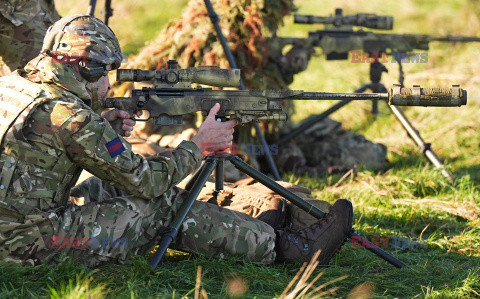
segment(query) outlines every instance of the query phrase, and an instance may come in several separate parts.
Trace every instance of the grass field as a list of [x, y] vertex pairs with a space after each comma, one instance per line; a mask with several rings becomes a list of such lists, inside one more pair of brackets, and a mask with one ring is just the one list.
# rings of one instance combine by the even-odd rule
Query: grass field
[[[334, 114], [332, 118], [342, 121], [344, 126], [388, 147], [389, 170], [378, 174], [360, 169], [356, 174], [343, 178], [334, 175], [320, 178], [300, 177], [287, 173], [283, 179], [311, 188], [316, 197], [332, 202], [340, 198], [350, 198], [355, 206], [354, 228], [371, 238], [389, 238], [388, 251], [406, 263], [408, 267], [396, 269], [363, 248], [353, 248], [350, 242], [346, 244], [332, 262], [332, 267], [316, 269], [312, 277], [323, 271], [323, 276], [315, 283], [316, 287], [345, 275], [349, 276], [322, 289], [337, 288], [332, 297], [367, 298], [480, 298], [480, 133], [480, 44], [459, 45], [432, 43], [428, 56], [428, 63], [404, 64], [407, 87], [416, 84], [432, 87], [459, 84], [468, 91], [470, 99], [468, 106], [460, 108], [410, 108], [406, 110], [407, 116], [455, 175], [457, 180], [451, 184], [427, 162], [385, 105], [380, 105], [381, 113], [375, 120], [369, 116], [369, 104], [353, 103]], [[66, 262], [55, 267], [23, 267], [0, 263], [0, 297], [30, 297], [45, 296], [75, 298], [118, 297], [145, 298], [150, 297], [169, 298], [194, 297], [197, 269], [202, 266], [202, 287], [210, 298], [273, 298], [279, 296], [298, 271], [301, 266], [281, 264], [266, 266], [228, 259], [220, 261], [192, 257], [183, 253], [171, 251], [156, 271], [151, 271], [148, 264], [149, 257], [136, 257], [133, 265], [116, 266], [112, 265], [91, 269]], [[394, 32], [437, 34], [480, 35], [480, 2], [476, 0], [423, 1], [419, 0], [393, 1], [345, 1], [305, 1], [296, 1], [298, 13], [324, 15], [332, 13], [336, 7], [342, 7], [346, 13], [366, 12], [395, 15]], [[115, 15], [111, 20], [112, 27], [118, 35], [125, 51], [133, 54], [171, 19], [179, 16], [187, 1], [114, 0]], [[350, 92], [368, 80], [368, 64], [355, 64], [348, 61], [327, 61], [320, 55], [312, 60], [307, 70], [296, 76], [291, 88], [318, 91]], [[323, 111], [329, 105], [309, 102], [297, 105], [294, 120], [298, 121], [309, 114]], [[278, 35], [302, 37], [313, 26], [295, 25], [290, 17]], [[87, 4], [70, 0], [57, 3], [62, 15], [86, 11]], [[383, 80], [387, 87], [398, 81], [398, 66], [387, 62], [388, 71]], [[411, 246], [392, 246], [395, 238], [406, 240], [422, 240], [420, 248]]]

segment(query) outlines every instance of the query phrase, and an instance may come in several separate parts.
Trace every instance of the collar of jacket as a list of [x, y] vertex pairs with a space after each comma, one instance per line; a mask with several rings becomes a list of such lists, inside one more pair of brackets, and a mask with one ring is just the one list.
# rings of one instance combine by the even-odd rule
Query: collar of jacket
[[54, 84], [76, 95], [88, 104], [91, 104], [91, 97], [87, 90], [86, 85], [88, 82], [84, 79], [67, 64], [65, 63], [60, 63], [51, 57], [44, 54], [40, 54], [29, 62], [25, 67], [22, 75], [27, 77], [30, 81], [38, 83]]

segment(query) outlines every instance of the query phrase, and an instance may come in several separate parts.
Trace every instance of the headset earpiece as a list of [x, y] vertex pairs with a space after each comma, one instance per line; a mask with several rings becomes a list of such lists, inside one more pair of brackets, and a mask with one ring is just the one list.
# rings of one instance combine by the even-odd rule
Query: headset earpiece
[[108, 73], [107, 67], [105, 66], [93, 67], [89, 67], [83, 62], [79, 62], [79, 67], [80, 73], [83, 78], [89, 82], [95, 82], [99, 80], [100, 78]]

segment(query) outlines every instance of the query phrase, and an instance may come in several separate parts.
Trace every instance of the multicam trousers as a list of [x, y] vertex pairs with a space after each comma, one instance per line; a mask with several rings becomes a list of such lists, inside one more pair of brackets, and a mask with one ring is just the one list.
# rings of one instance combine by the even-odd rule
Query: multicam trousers
[[[83, 201], [87, 203], [82, 206], [71, 205], [48, 216], [52, 225], [41, 224], [40, 229], [46, 246], [34, 254], [36, 262], [55, 262], [63, 256], [73, 256], [74, 260], [89, 266], [94, 266], [104, 262], [126, 263], [130, 254], [146, 254], [160, 241], [162, 229], [171, 223], [186, 196], [186, 192], [178, 188], [171, 189], [160, 197], [150, 200], [137, 198], [122, 191], [95, 177], [93, 177], [77, 185], [71, 192], [72, 201]], [[238, 256], [254, 262], [272, 263], [276, 255], [274, 250], [275, 238], [274, 229], [265, 223], [243, 213], [230, 210], [208, 203], [196, 201], [187, 215], [180, 231], [171, 247], [183, 251], [197, 253], [212, 257]]]

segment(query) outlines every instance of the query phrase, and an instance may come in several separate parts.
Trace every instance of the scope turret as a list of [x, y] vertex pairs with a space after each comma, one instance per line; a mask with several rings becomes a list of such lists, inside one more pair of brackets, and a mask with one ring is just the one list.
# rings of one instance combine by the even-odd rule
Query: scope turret
[[169, 60], [167, 63], [167, 69], [155, 70], [127, 69], [117, 69], [117, 81], [130, 81], [134, 82], [149, 81], [153, 82], [156, 84], [171, 84], [186, 83], [188, 84], [193, 83], [219, 87], [239, 87], [240, 83], [240, 69], [223, 69], [216, 66], [200, 66], [191, 68], [179, 69], [177, 68], [178, 64], [175, 60]]
[[352, 15], [343, 15], [342, 9], [336, 9], [335, 15], [331, 15], [327, 17], [323, 17], [310, 15], [300, 15], [296, 14], [294, 17], [294, 23], [313, 24], [317, 23], [321, 24], [332, 25], [336, 27], [347, 26], [359, 26], [368, 28], [377, 29], [391, 30], [393, 27], [393, 16], [382, 16], [374, 14], [361, 13]]

